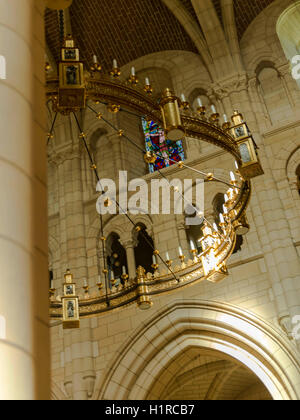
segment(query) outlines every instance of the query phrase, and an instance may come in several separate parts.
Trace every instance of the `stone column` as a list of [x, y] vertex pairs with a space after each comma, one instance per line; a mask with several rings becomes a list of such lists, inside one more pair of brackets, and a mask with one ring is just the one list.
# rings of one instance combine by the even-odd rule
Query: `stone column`
[[[61, 237], [62, 251], [61, 257], [62, 271], [68, 268], [73, 272], [79, 295], [83, 294], [82, 289], [84, 278], [88, 279], [86, 244], [85, 240], [86, 236], [83, 197], [82, 172], [82, 156], [79, 147], [73, 146], [69, 143], [59, 155], [59, 179], [60, 191], [59, 196]], [[81, 320], [80, 329], [64, 332], [64, 350], [69, 358], [65, 364], [65, 381], [66, 389], [73, 400], [87, 400], [90, 396], [89, 392], [90, 384], [90, 379], [95, 377], [93, 351], [91, 323], [90, 320]], [[74, 142], [79, 142], [78, 135], [75, 130], [74, 137]], [[57, 287], [61, 287], [59, 283]]]
[[125, 248], [126, 251], [128, 268], [129, 279], [132, 280], [136, 277], [136, 265], [134, 249], [136, 245], [136, 242], [132, 239], [129, 239], [125, 240], [120, 240], [121, 245]]
[[0, 399], [26, 399], [50, 399], [50, 385], [48, 297], [48, 263], [46, 169], [46, 125], [44, 95], [44, 27], [43, 20], [44, 6], [42, 1], [9, 0], [1, 2], [0, 23], [0, 52], [6, 59], [6, 80], [0, 80], [0, 123], [1, 131], [0, 154], [0, 191], [1, 195], [0, 218], [0, 255], [1, 277], [0, 313]]

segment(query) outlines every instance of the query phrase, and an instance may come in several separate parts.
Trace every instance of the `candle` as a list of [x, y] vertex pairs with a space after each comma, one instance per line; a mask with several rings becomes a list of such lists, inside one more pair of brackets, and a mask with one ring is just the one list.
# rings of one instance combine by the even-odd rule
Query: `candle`
[[131, 70], [131, 76], [135, 77], [136, 74], [135, 67], [132, 67]]
[[228, 118], [226, 114], [223, 115], [224, 121], [224, 123], [228, 123]]
[[224, 195], [225, 202], [226, 204], [229, 200], [229, 198], [227, 194]]
[[193, 240], [190, 241], [190, 246], [192, 251], [196, 250], [196, 248]]
[[220, 223], [222, 224], [226, 223], [225, 222], [223, 214], [220, 214]]
[[127, 273], [126, 267], [124, 266], [123, 265], [122, 270], [123, 275], [126, 275]]
[[231, 171], [230, 173], [231, 181], [235, 182], [236, 180], [234, 173]]
[[96, 64], [98, 63], [98, 60], [96, 55], [94, 55], [93, 58], [93, 63]]
[[51, 287], [50, 285], [51, 289], [54, 289], [54, 282], [55, 281], [51, 280]]
[[88, 280], [84, 279], [84, 287], [87, 287], [88, 285], [87, 281]]
[[218, 228], [215, 222], [213, 225], [214, 230], [217, 232], [218, 232]]
[[238, 171], [239, 169], [239, 167], [237, 161], [235, 161], [235, 166]]
[[213, 114], [216, 114], [217, 112], [216, 108], [213, 104], [211, 107], [211, 109]]
[[184, 94], [181, 95], [181, 100], [182, 102], [186, 102], [186, 98]]
[[224, 214], [228, 214], [228, 210], [226, 206], [224, 204], [223, 206]]
[[156, 265], [157, 263], [156, 257], [157, 256], [153, 255], [152, 260], [153, 260], [153, 264]]
[[116, 69], [118, 68], [118, 64], [116, 59], [114, 59], [113, 62], [113, 68]]
[[202, 107], [203, 105], [202, 101], [200, 97], [197, 98], [198, 107]]
[[146, 78], [145, 81], [146, 86], [150, 86], [150, 82], [149, 78]]
[[168, 251], [166, 254], [166, 261], [170, 261], [170, 257]]
[[183, 251], [181, 246], [179, 246], [179, 256], [182, 257], [183, 255]]
[[115, 277], [114, 272], [115, 271], [111, 270], [111, 280], [115, 280]]

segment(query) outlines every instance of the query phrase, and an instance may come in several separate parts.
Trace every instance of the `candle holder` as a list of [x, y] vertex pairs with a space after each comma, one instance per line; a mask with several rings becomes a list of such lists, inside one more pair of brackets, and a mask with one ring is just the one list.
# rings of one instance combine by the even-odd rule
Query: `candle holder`
[[129, 83], [133, 85], [137, 85], [139, 82], [139, 81], [136, 75], [131, 75], [128, 80]]
[[212, 123], [219, 124], [219, 122], [220, 114], [218, 113], [214, 113], [210, 116], [210, 120]]
[[185, 111], [189, 110], [190, 109], [190, 105], [188, 101], [181, 101], [180, 106], [180, 108], [184, 110]]
[[182, 256], [179, 256], [179, 258], [181, 262], [181, 267], [182, 269], [186, 268], [185, 259], [186, 258], [183, 254]]
[[159, 274], [158, 270], [159, 266], [158, 264], [152, 264], [151, 268], [152, 267], [154, 271], [153, 276], [155, 277], [159, 275]]
[[238, 185], [238, 184], [237, 180], [231, 180], [230, 183], [233, 187], [237, 187]]
[[119, 78], [121, 76], [121, 72], [120, 68], [116, 67], [114, 67], [110, 73], [111, 76], [115, 78]]
[[102, 282], [98, 282], [100, 283], [97, 283], [97, 286], [100, 293], [100, 295], [103, 289], [103, 285]]
[[127, 286], [128, 281], [129, 277], [128, 274], [122, 274], [121, 279], [122, 277], [123, 285], [126, 286]]
[[110, 282], [113, 288], [114, 286], [115, 288], [117, 281], [116, 279], [111, 279]]
[[194, 263], [198, 263], [198, 256], [197, 258], [198, 251], [196, 249], [192, 249], [194, 250], [191, 250], [191, 252], [193, 255], [193, 259]]
[[197, 108], [197, 112], [202, 118], [206, 116], [206, 107], [204, 106], [199, 107]]
[[88, 299], [89, 295], [89, 286], [87, 285], [85, 286], [83, 286], [84, 291], [85, 295], [85, 298]]
[[224, 233], [226, 230], [226, 224], [224, 220], [224, 223], [222, 222], [219, 223], [219, 225], [223, 231]]
[[152, 95], [153, 91], [153, 89], [151, 85], [145, 85], [144, 90], [149, 96]]
[[171, 269], [173, 262], [172, 260], [167, 260], [166, 263], [170, 271], [171, 271]]
[[225, 130], [225, 131], [230, 129], [231, 127], [231, 123], [229, 122], [224, 122], [222, 126], [222, 129]]
[[93, 73], [100, 72], [101, 72], [102, 68], [102, 66], [98, 63], [93, 63], [93, 64], [90, 68], [90, 69]]

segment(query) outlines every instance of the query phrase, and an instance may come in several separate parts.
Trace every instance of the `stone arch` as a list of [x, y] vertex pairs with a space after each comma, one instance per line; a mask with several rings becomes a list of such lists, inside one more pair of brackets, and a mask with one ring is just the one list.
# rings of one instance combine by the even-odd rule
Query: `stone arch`
[[299, 146], [290, 157], [288, 161], [287, 168], [287, 175], [289, 182], [294, 181], [296, 174], [300, 164], [300, 146]]
[[[93, 399], [118, 400], [141, 400], [146, 399], [156, 379], [179, 354], [190, 346], [195, 346], [200, 349], [213, 350], [222, 352], [248, 367], [262, 382], [275, 400], [297, 400], [300, 396], [300, 365], [296, 354], [296, 350], [282, 334], [270, 324], [250, 312], [234, 306], [218, 302], [198, 300], [194, 301], [178, 301], [168, 305], [132, 334], [119, 352], [113, 363], [108, 367], [102, 383], [97, 383]], [[164, 377], [169, 377], [170, 373], [165, 370]]]
[[272, 124], [278, 123], [284, 119], [288, 120], [291, 116], [292, 108], [290, 97], [287, 91], [287, 87], [282, 77], [280, 72], [272, 61], [266, 60], [262, 60], [257, 66], [255, 70], [256, 78], [256, 84], [257, 92], [261, 100], [262, 104], [269, 119]]
[[271, 51], [257, 51], [250, 61], [247, 66], [247, 70], [249, 75], [249, 77], [257, 77], [257, 76], [262, 69], [267, 66], [274, 67], [275, 67], [274, 63], [278, 62], [278, 57]]
[[300, 178], [300, 145], [299, 147], [290, 157], [288, 161], [286, 173], [287, 173], [287, 178], [295, 204], [298, 210], [300, 210], [300, 194], [299, 196], [300, 184], [299, 180]]
[[244, 57], [244, 61], [246, 66], [247, 72], [250, 73], [250, 77], [254, 77], [256, 68], [260, 61], [267, 60], [277, 63], [277, 66], [286, 63], [286, 59], [276, 32], [276, 25], [279, 17], [284, 10], [290, 5], [294, 3], [293, 0], [277, 0], [270, 5], [253, 20], [245, 32], [241, 41], [241, 50], [247, 49], [247, 45], [253, 37], [253, 33], [260, 33], [265, 42], [259, 49], [252, 49], [250, 57]]
[[276, 29], [277, 34], [286, 57], [289, 61], [296, 55], [300, 54], [300, 47], [298, 31], [299, 31], [300, 9], [300, 1], [296, 1], [291, 5], [286, 8], [279, 17], [277, 22]]
[[273, 168], [273, 172], [276, 182], [279, 182], [283, 180], [287, 177], [289, 163], [292, 157], [293, 156], [298, 157], [294, 154], [298, 152], [299, 147], [300, 149], [300, 138], [296, 138], [298, 139], [293, 139], [289, 140], [289, 143], [282, 147], [275, 157], [273, 161], [274, 163]]
[[[153, 53], [143, 57], [141, 57], [126, 65], [122, 69], [123, 74], [129, 74], [132, 66], [136, 68], [137, 73], [141, 72], [145, 69], [150, 68], [159, 68], [168, 71], [172, 80], [172, 83], [177, 94], [184, 93], [187, 95], [196, 87], [200, 85], [210, 84], [212, 82], [206, 67], [204, 66], [200, 56], [192, 52], [180, 51], [165, 51], [161, 52]], [[201, 71], [194, 72], [197, 74], [197, 81], [194, 80], [188, 83], [193, 84], [189, 87], [185, 86], [185, 92], [181, 91], [177, 92], [178, 89], [182, 89], [182, 78], [178, 78], [182, 71], [183, 62], [189, 64], [194, 70], [201, 68]]]

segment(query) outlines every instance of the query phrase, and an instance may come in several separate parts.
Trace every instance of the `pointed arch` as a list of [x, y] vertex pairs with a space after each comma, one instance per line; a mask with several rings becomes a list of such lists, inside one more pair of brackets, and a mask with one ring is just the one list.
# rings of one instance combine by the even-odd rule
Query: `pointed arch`
[[[158, 377], [162, 378], [161, 374], [174, 359], [183, 351], [191, 346], [222, 352], [248, 367], [261, 380], [275, 400], [297, 400], [300, 396], [300, 365], [295, 350], [281, 332], [254, 314], [238, 307], [218, 302], [211, 301], [193, 300], [195, 301], [178, 301], [168, 305], [134, 332], [128, 339], [111, 365], [107, 369], [103, 381], [96, 384], [94, 399], [117, 400], [141, 400], [146, 399]], [[166, 372], [165, 378], [169, 377]]]

